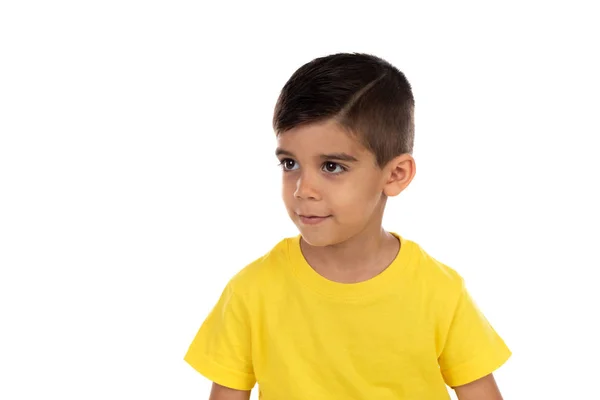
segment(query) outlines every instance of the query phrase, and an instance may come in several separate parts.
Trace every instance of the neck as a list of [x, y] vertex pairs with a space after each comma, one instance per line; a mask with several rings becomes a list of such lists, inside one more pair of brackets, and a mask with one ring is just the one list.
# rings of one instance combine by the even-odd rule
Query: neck
[[391, 234], [385, 231], [379, 223], [371, 227], [367, 227], [358, 234], [343, 242], [332, 245], [320, 247], [312, 246], [301, 239], [301, 247], [307, 261], [317, 270], [337, 271], [341, 273], [348, 273], [374, 270], [384, 268], [391, 263], [397, 254], [399, 246], [398, 240]]

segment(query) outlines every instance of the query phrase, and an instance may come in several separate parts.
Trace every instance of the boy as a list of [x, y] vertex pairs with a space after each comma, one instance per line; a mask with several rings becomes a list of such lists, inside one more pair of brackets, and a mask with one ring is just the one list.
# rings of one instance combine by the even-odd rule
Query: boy
[[202, 325], [184, 357], [190, 365], [213, 382], [210, 400], [246, 400], [257, 382], [261, 400], [401, 399], [422, 400], [450, 399], [446, 385], [455, 388], [459, 400], [498, 400], [502, 398], [491, 374], [511, 356], [510, 350], [476, 307], [458, 273], [431, 257], [415, 243], [381, 227], [387, 198], [399, 195], [410, 183], [416, 172], [412, 153], [414, 138], [414, 103], [411, 86], [402, 73], [383, 59], [363, 54], [335, 54], [313, 60], [297, 70], [283, 88], [275, 108], [273, 122], [278, 144], [276, 152], [283, 171], [283, 199], [289, 215], [301, 234], [281, 241], [268, 253], [244, 268], [230, 280], [217, 304]]

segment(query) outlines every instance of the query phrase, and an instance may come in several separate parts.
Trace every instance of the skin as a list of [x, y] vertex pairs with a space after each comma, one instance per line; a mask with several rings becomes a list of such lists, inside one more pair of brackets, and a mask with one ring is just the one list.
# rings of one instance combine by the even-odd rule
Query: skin
[[[282, 196], [287, 212], [301, 234], [301, 246], [304, 257], [317, 272], [329, 280], [344, 283], [360, 282], [372, 278], [382, 272], [397, 256], [400, 244], [396, 238], [382, 228], [382, 220], [387, 198], [398, 195], [410, 184], [416, 173], [415, 159], [409, 154], [399, 155], [382, 167], [378, 166], [374, 155], [357, 140], [333, 120], [300, 126], [278, 135], [276, 154], [280, 162], [283, 173]], [[492, 374], [474, 382], [454, 388], [460, 400], [503, 400]], [[210, 400], [248, 400], [251, 392], [229, 389], [214, 383]]]
[[231, 389], [217, 384], [213, 383], [210, 395], [209, 400], [249, 400], [251, 392], [249, 391], [243, 391]]
[[[304, 255], [311, 266], [324, 277], [334, 281], [345, 283], [364, 281], [378, 274], [388, 266], [398, 253], [399, 247], [398, 240], [382, 228], [383, 213], [388, 197], [400, 194], [413, 179], [416, 169], [413, 157], [408, 154], [398, 156], [381, 168], [377, 165], [374, 155], [334, 121], [298, 127], [279, 135], [276, 153], [281, 163], [283, 174], [282, 195], [288, 214], [301, 233], [301, 244]], [[327, 218], [316, 224], [308, 223], [302, 216], [319, 216]]]
[[502, 396], [492, 373], [486, 376], [471, 383], [453, 388], [455, 391], [459, 400], [503, 400]]

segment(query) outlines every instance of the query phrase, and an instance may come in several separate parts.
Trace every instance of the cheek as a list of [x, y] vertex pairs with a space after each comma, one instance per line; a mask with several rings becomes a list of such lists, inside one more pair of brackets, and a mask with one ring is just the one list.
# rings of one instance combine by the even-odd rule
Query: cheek
[[352, 210], [369, 209], [378, 197], [374, 188], [368, 186], [355, 184], [344, 185], [344, 188], [337, 188], [328, 192], [329, 203], [336, 206], [345, 209]]
[[358, 219], [366, 213], [370, 213], [377, 203], [380, 198], [380, 192], [374, 184], [360, 184], [353, 182], [328, 192], [329, 204], [341, 211], [349, 217]]
[[295, 188], [295, 182], [288, 178], [284, 177], [282, 181], [281, 191], [282, 197], [286, 205], [293, 200], [294, 196]]

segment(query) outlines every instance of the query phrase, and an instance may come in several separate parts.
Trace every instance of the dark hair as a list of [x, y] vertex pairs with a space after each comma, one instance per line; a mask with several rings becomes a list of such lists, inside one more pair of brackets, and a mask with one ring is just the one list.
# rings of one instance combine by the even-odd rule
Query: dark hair
[[363, 145], [375, 155], [378, 165], [382, 167], [393, 158], [401, 154], [412, 153], [414, 141], [414, 100], [410, 84], [403, 73], [386, 61], [372, 55], [357, 53], [340, 53], [314, 59], [302, 66], [291, 76], [282, 89], [274, 110], [273, 127], [277, 136], [297, 126], [334, 119], [344, 128], [359, 138]]

